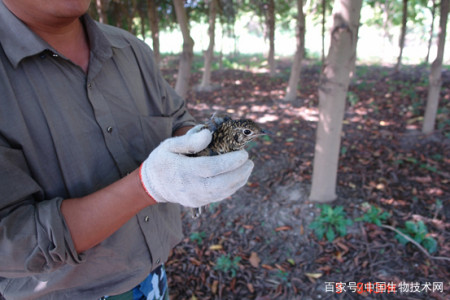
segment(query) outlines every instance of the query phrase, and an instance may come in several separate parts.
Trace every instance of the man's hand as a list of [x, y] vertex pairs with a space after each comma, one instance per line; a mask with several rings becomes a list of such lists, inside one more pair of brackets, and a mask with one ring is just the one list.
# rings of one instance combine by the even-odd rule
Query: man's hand
[[210, 130], [201, 130], [196, 126], [183, 136], [170, 138], [159, 145], [142, 164], [140, 170], [141, 183], [149, 195], [158, 203], [166, 202], [177, 203], [187, 207], [198, 207], [225, 199], [233, 194], [247, 182], [253, 168], [253, 163], [248, 158], [248, 153], [243, 150], [216, 156], [200, 157], [190, 157], [185, 155], [196, 153], [206, 148], [211, 140], [212, 136]]

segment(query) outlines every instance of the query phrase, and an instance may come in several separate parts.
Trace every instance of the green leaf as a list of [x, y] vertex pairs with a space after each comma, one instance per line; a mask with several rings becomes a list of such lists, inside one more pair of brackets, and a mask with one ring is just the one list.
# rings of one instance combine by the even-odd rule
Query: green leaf
[[340, 235], [341, 236], [345, 236], [347, 231], [346, 230], [346, 226], [343, 224], [339, 224], [336, 228], [338, 232]]
[[417, 227], [416, 223], [415, 223], [411, 221], [407, 221], [406, 223], [405, 221], [405, 227], [407, 232], [410, 233], [411, 231], [411, 233], [419, 231], [417, 229]]
[[330, 226], [327, 231], [326, 233], [326, 237], [330, 243], [331, 242], [335, 239], [335, 234], [331, 227], [332, 226]]
[[426, 233], [424, 234], [428, 233], [428, 231], [426, 227], [426, 226], [423, 221], [421, 221], [421, 220], [417, 222], [417, 228], [418, 232], [422, 233]]
[[431, 166], [427, 164], [421, 164], [420, 167], [432, 172], [436, 173], [437, 172], [437, 168], [435, 166]]
[[404, 245], [409, 241], [406, 239], [402, 236], [398, 234], [396, 234], [395, 238], [403, 245]]
[[390, 217], [390, 213], [386, 212], [384, 212], [380, 215], [380, 219], [385, 220], [386, 220]]
[[326, 230], [324, 226], [321, 226], [319, 227], [315, 230], [316, 234], [316, 236], [320, 239], [322, 238], [325, 233]]
[[434, 253], [437, 249], [437, 242], [434, 238], [430, 237], [426, 237], [423, 241], [423, 245], [430, 253]]
[[311, 229], [313, 229], [317, 228], [318, 224], [318, 222], [314, 221], [310, 223], [308, 227]]
[[420, 244], [421, 244], [424, 239], [424, 237], [418, 234], [416, 234], [413, 239], [414, 240]]
[[337, 215], [342, 214], [343, 212], [343, 208], [344, 210], [343, 206], [339, 205], [341, 206], [336, 206], [334, 210], [334, 214]]
[[416, 164], [418, 163], [418, 160], [414, 158], [410, 157], [406, 157], [405, 159], [404, 157], [404, 160], [411, 163]]

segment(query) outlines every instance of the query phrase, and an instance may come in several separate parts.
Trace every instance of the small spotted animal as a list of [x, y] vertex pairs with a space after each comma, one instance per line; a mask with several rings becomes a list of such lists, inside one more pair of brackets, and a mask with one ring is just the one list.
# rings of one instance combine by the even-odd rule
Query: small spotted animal
[[[242, 119], [234, 120], [227, 116], [217, 116], [214, 114], [204, 125], [204, 129], [209, 129], [212, 133], [212, 140], [208, 147], [198, 153], [190, 155], [194, 157], [201, 156], [212, 156], [240, 150], [244, 149], [246, 144], [256, 138], [263, 135], [267, 135], [268, 131], [260, 128], [260, 126], [253, 121], [248, 119]], [[192, 217], [197, 218], [202, 214], [202, 207], [192, 209]]]

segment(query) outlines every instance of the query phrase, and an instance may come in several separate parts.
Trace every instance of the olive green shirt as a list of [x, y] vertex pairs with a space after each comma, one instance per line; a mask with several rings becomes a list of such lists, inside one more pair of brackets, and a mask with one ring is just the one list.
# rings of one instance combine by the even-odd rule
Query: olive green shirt
[[166, 260], [170, 250], [182, 237], [179, 207], [173, 204], [158, 204], [144, 209], [110, 237], [96, 247], [78, 255], [60, 210], [61, 200], [90, 194], [114, 182], [139, 167], [153, 149], [180, 127], [194, 125], [194, 120], [186, 110], [185, 103], [163, 79], [156, 65], [150, 47], [125, 31], [95, 22], [87, 14], [81, 18], [87, 32], [91, 50], [88, 73], [61, 55], [31, 31], [6, 8], [0, 0], [0, 293], [7, 299], [97, 299], [102, 296], [123, 293], [139, 283], [155, 268]]

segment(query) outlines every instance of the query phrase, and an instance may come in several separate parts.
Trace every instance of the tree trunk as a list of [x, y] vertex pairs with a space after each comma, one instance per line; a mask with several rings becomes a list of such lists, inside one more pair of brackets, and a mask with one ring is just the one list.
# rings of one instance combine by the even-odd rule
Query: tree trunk
[[319, 121], [316, 136], [316, 142], [313, 169], [312, 185], [310, 197], [310, 201], [321, 202], [327, 202], [335, 200], [336, 196], [335, 192], [340, 144], [340, 139], [345, 108], [346, 99], [350, 77], [350, 72], [354, 67], [356, 56], [356, 49], [362, 0], [335, 0], [333, 11], [333, 25], [330, 33], [331, 41], [319, 88]]
[[123, 29], [122, 16], [121, 4], [116, 2], [111, 2], [113, 14], [113, 19], [115, 22], [115, 26]]
[[432, 43], [434, 29], [435, 13], [436, 9], [436, 5], [435, 0], [432, 0], [432, 5], [431, 12], [432, 18], [430, 27], [429, 38], [428, 44], [426, 57], [425, 59], [425, 63], [428, 64], [429, 60], [430, 51]]
[[208, 48], [204, 54], [204, 70], [203, 74], [202, 81], [199, 87], [199, 90], [207, 90], [211, 88], [211, 67], [214, 55], [215, 33], [215, 26], [217, 6], [217, 0], [210, 0], [209, 3], [209, 27], [208, 31], [209, 39], [209, 44]]
[[383, 12], [383, 23], [384, 37], [388, 39], [390, 43], [392, 40], [392, 35], [390, 31], [392, 27], [392, 15], [393, 13], [391, 8], [392, 6], [390, 0], [385, 0], [384, 4], [380, 4], [380, 6]]
[[161, 59], [160, 58], [160, 53], [159, 32], [159, 27], [158, 22], [159, 24], [158, 18], [156, 0], [148, 0], [148, 14], [150, 29], [151, 30], [152, 42], [153, 50], [156, 63], [159, 65]]
[[408, 0], [403, 0], [402, 25], [401, 32], [401, 33], [399, 41], [399, 54], [395, 68], [394, 72], [398, 72], [401, 64], [403, 51], [405, 42], [406, 31], [407, 19], [407, 10]]
[[102, 23], [108, 23], [108, 18], [107, 14], [108, 6], [108, 1], [106, 0], [96, 0], [96, 4], [97, 12], [99, 18], [99, 22]]
[[326, 14], [326, 0], [322, 0], [322, 68], [324, 67], [325, 63], [325, 32]]
[[137, 0], [129, 0], [123, 5], [123, 9], [125, 12], [126, 17], [127, 15], [127, 30], [134, 35], [136, 35], [136, 31], [135, 29], [133, 20], [136, 14], [137, 10]]
[[187, 94], [189, 87], [189, 82], [191, 71], [191, 67], [193, 58], [193, 54], [194, 40], [191, 38], [188, 25], [188, 21], [186, 13], [184, 6], [184, 1], [176, 0], [173, 1], [177, 19], [183, 36], [183, 49], [180, 58], [178, 75], [176, 83], [175, 90], [181, 97], [185, 98]]
[[304, 56], [305, 42], [305, 16], [303, 12], [303, 0], [297, 0], [298, 15], [297, 19], [296, 38], [296, 49], [290, 75], [289, 82], [284, 100], [287, 101], [294, 101], [297, 97], [297, 89], [299, 82], [301, 72], [301, 68], [302, 60]]
[[267, 17], [267, 24], [269, 39], [269, 47], [268, 60], [270, 76], [272, 77], [275, 76], [276, 72], [276, 67], [274, 55], [275, 51], [275, 45], [274, 41], [275, 37], [275, 5], [274, 0], [269, 0], [268, 2]]
[[148, 14], [146, 14], [145, 7], [143, 7], [143, 5], [139, 7], [137, 11], [139, 15], [140, 21], [140, 29], [143, 42], [146, 38], [146, 25], [145, 27], [146, 19]]
[[439, 98], [442, 82], [441, 78], [442, 64], [444, 53], [446, 34], [447, 21], [449, 10], [450, 0], [441, 0], [440, 11], [440, 16], [438, 40], [438, 48], [437, 55], [436, 59], [432, 62], [429, 78], [429, 87], [427, 99], [427, 105], [426, 107], [423, 125], [422, 132], [426, 134], [433, 132], [434, 129], [436, 116], [439, 103]]

